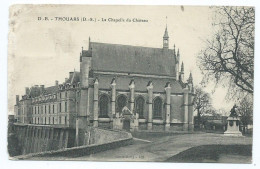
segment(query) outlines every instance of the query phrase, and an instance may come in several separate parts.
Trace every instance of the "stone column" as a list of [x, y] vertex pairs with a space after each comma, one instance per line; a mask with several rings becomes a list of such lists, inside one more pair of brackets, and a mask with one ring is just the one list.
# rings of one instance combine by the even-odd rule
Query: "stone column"
[[165, 122], [166, 122], [165, 126], [165, 130], [168, 131], [170, 128], [170, 112], [171, 96], [171, 87], [170, 83], [167, 83], [165, 88], [166, 94], [166, 113]]
[[151, 81], [150, 81], [147, 86], [148, 94], [148, 123], [147, 128], [148, 130], [152, 130], [152, 122], [153, 118], [152, 120], [153, 112], [153, 103], [152, 105], [153, 97], [153, 85]]
[[129, 86], [130, 92], [130, 110], [132, 113], [134, 109], [134, 105], [135, 93], [135, 84], [133, 80], [132, 79]]
[[96, 79], [94, 83], [94, 121], [93, 125], [94, 127], [98, 127], [98, 89], [99, 91], [98, 86], [98, 79]]
[[115, 113], [115, 108], [116, 94], [116, 84], [115, 79], [114, 77], [111, 83], [111, 96], [112, 94], [111, 99], [111, 107], [112, 115], [114, 116], [116, 112]]
[[188, 114], [189, 118], [188, 123], [189, 123], [188, 126], [190, 127], [188, 127], [190, 131], [193, 131], [194, 129], [194, 120], [193, 113], [194, 107], [193, 103], [194, 97], [194, 93], [192, 92], [193, 93], [189, 93], [189, 116]]
[[182, 110], [184, 110], [183, 114], [184, 112], [184, 116], [183, 120], [184, 118], [183, 125], [183, 130], [186, 131], [188, 130], [188, 105], [189, 107], [188, 102], [188, 94], [189, 90], [187, 86], [186, 87], [184, 90], [183, 99], [184, 99], [183, 103], [184, 109]]

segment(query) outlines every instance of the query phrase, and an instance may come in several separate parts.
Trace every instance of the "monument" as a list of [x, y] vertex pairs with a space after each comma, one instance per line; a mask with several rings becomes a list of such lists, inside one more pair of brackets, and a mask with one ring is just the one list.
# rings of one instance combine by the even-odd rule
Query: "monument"
[[227, 130], [224, 133], [225, 136], [242, 136], [242, 134], [239, 130], [239, 118], [237, 114], [235, 108], [236, 110], [236, 107], [238, 106], [234, 105], [230, 112], [231, 112], [227, 120], [228, 122], [227, 126]]

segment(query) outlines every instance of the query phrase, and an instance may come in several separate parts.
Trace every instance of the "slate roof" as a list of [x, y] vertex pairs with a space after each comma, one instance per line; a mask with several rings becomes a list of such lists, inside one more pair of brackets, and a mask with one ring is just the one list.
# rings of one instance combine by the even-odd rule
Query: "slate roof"
[[175, 77], [176, 73], [175, 72], [175, 62], [174, 51], [170, 49], [155, 48], [143, 47], [126, 45], [110, 44], [104, 43], [91, 42], [89, 51], [82, 51], [82, 57], [92, 57], [92, 68], [93, 70], [114, 72], [135, 73], [154, 75], [163, 75], [168, 76]]
[[45, 94], [52, 94], [57, 92], [58, 90], [58, 86], [49, 86], [51, 87], [47, 87], [43, 90], [45, 90], [44, 93]]
[[[147, 85], [149, 81], [152, 81], [153, 85], [153, 91], [156, 92], [165, 92], [165, 87], [167, 82], [170, 82], [171, 86], [171, 92], [174, 93], [182, 93], [183, 91], [182, 87], [178, 81], [169, 79], [162, 79], [148, 78], [134, 77], [135, 86], [135, 90], [138, 91], [147, 91]], [[116, 89], [125, 90], [129, 90], [129, 85], [131, 81], [133, 78], [131, 77], [123, 76], [120, 76], [116, 77]], [[111, 82], [113, 77], [109, 76], [106, 76], [102, 75], [104, 76], [99, 76], [99, 88], [102, 89], [110, 89], [111, 87], [110, 82]], [[93, 84], [93, 80], [89, 83]]]
[[76, 83], [76, 85], [79, 81], [80, 83], [80, 72], [78, 72], [74, 71], [72, 75], [73, 76], [69, 76], [68, 80], [64, 82], [65, 84], [68, 83], [72, 84]]

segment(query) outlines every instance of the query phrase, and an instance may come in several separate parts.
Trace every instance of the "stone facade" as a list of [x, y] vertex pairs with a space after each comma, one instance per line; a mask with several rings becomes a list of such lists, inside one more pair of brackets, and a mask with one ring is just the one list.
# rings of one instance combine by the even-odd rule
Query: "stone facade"
[[26, 93], [20, 101], [18, 95], [15, 107], [15, 113], [18, 123], [23, 123], [47, 125], [56, 125], [76, 128], [76, 134], [79, 135], [88, 126], [116, 129], [133, 130], [153, 130], [160, 131], [193, 130], [193, 103], [194, 93], [192, 76], [191, 73], [187, 81], [184, 80], [184, 64], [181, 65], [181, 71], [179, 71], [180, 53], [174, 49], [169, 49], [169, 36], [166, 28], [163, 38], [163, 48], [154, 48], [109, 44], [93, 42], [89, 41], [89, 45], [88, 50], [82, 50], [80, 56], [80, 72], [70, 72], [69, 77], [61, 84], [55, 83], [55, 86], [45, 88], [44, 86], [34, 86], [30, 88], [26, 88]]

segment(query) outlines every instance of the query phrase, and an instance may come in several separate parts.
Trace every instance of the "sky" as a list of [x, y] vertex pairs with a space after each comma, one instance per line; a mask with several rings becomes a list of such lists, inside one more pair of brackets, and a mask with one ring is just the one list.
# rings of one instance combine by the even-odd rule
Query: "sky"
[[[61, 84], [65, 78], [69, 76], [69, 72], [74, 70], [79, 71], [79, 57], [82, 47], [87, 50], [89, 36], [91, 41], [108, 43], [140, 46], [161, 48], [164, 31], [167, 23], [170, 48], [176, 45], [176, 49], [180, 49], [180, 61], [184, 63], [185, 75], [186, 80], [192, 71], [194, 81], [194, 85], [198, 85], [202, 79], [202, 75], [196, 63], [199, 51], [205, 46], [205, 40], [212, 35], [212, 13], [211, 9], [205, 6], [196, 7], [196, 6], [97, 6], [59, 5], [29, 5], [25, 6], [19, 5], [15, 5], [10, 8], [8, 58], [8, 104], [9, 114], [13, 114], [13, 106], [15, 103], [15, 95], [23, 95], [25, 92], [25, 87], [30, 87], [34, 85], [45, 85], [46, 87], [54, 85], [57, 79]], [[213, 105], [217, 109], [222, 108], [229, 111], [233, 105], [233, 102], [228, 103], [225, 99], [226, 89], [218, 88], [212, 93], [213, 85], [210, 85], [204, 89], [212, 94]], [[96, 22], [88, 21], [57, 21], [55, 17], [63, 17], [96, 18]], [[102, 18], [105, 19], [131, 20], [135, 18], [145, 20], [149, 22], [101, 22]], [[38, 20], [38, 17], [48, 17], [49, 21]]]

